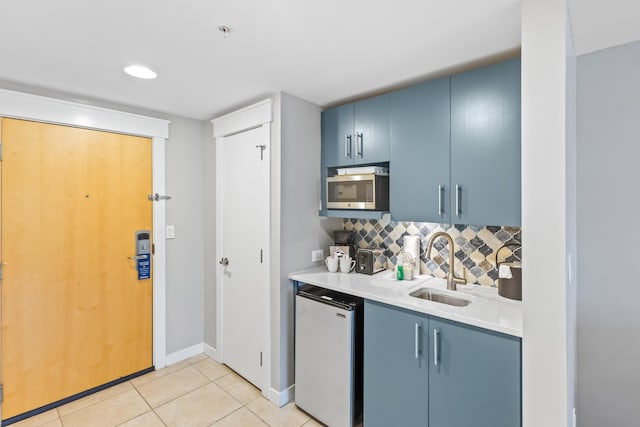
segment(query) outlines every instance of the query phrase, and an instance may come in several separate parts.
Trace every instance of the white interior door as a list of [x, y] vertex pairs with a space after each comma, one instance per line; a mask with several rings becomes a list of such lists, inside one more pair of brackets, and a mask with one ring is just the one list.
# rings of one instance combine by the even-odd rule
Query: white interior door
[[218, 139], [222, 145], [222, 162], [217, 162], [221, 169], [222, 213], [222, 249], [218, 254], [220, 260], [222, 295], [222, 344], [223, 362], [259, 388], [266, 388], [263, 361], [266, 357], [268, 322], [267, 316], [269, 272], [267, 255], [269, 236], [269, 126], [265, 125], [230, 136]]

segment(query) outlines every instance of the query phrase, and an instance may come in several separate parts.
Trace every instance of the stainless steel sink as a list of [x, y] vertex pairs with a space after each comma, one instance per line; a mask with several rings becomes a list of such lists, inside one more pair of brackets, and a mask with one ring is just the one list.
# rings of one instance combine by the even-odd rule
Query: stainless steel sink
[[445, 294], [434, 291], [428, 288], [420, 288], [410, 293], [410, 296], [422, 299], [445, 304], [455, 306], [466, 306], [472, 302], [466, 299], [460, 298]]

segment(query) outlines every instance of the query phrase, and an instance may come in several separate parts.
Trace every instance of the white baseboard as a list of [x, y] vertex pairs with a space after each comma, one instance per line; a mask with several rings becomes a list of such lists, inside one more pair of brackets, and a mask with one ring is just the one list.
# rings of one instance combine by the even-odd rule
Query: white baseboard
[[[220, 363], [222, 363], [221, 354], [218, 350], [205, 343], [201, 343], [170, 354], [166, 356], [165, 361], [167, 366], [177, 363], [199, 354], [203, 353]], [[295, 385], [292, 385], [282, 391], [278, 391], [272, 388], [268, 388], [265, 394], [263, 389], [263, 395], [275, 404], [281, 407], [293, 400], [294, 396]]]
[[220, 354], [217, 349], [214, 348], [205, 343], [203, 345], [203, 350], [205, 354], [215, 360], [219, 363], [223, 363], [220, 357]]
[[280, 392], [279, 392], [272, 388], [270, 388], [269, 400], [280, 407], [284, 406], [289, 402], [293, 400], [294, 394], [295, 385], [291, 385], [286, 389]]
[[189, 358], [197, 355], [203, 353], [203, 344], [201, 343], [196, 345], [183, 349], [173, 353], [166, 355], [165, 362], [167, 366], [180, 362]]

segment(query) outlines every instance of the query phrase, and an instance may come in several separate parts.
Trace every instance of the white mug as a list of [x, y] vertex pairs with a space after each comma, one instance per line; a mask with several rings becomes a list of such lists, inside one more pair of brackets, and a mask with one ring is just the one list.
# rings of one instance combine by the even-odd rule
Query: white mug
[[355, 267], [356, 262], [349, 257], [348, 256], [340, 259], [340, 271], [343, 273], [348, 273], [354, 269]]
[[327, 267], [329, 272], [338, 272], [339, 258], [330, 256], [325, 259], [325, 263]]

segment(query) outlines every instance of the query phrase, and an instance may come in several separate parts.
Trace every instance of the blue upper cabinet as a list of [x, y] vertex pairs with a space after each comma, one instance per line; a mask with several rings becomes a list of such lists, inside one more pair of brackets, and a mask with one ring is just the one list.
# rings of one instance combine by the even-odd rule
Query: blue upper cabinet
[[502, 225], [521, 225], [521, 109], [520, 60], [516, 59], [451, 76], [451, 222], [459, 224]]
[[429, 357], [429, 427], [467, 427], [472, 426], [515, 427], [521, 425], [521, 339], [445, 320], [429, 317], [429, 341], [432, 345]]
[[383, 95], [361, 101], [328, 109], [322, 113], [322, 167], [334, 167], [387, 162], [389, 161], [389, 95]]
[[330, 167], [352, 165], [355, 157], [354, 148], [353, 120], [354, 120], [354, 104], [344, 105], [325, 110], [322, 114], [322, 127], [321, 131], [322, 155], [322, 165]]
[[394, 220], [459, 224], [520, 226], [521, 222], [521, 129], [520, 60], [516, 59], [423, 83], [403, 90], [326, 110], [322, 115], [322, 160], [323, 174], [327, 174], [327, 168], [390, 162], [390, 210]]
[[388, 162], [390, 157], [389, 110], [390, 95], [383, 95], [357, 102], [354, 105], [354, 164], [364, 164]]
[[449, 165], [450, 111], [450, 79], [447, 77], [420, 84], [390, 94], [390, 129], [391, 141], [390, 164], [390, 208], [393, 219], [401, 221], [418, 221], [442, 223], [450, 223], [450, 188]]
[[365, 304], [364, 351], [364, 392], [363, 401], [364, 407], [363, 422], [366, 427], [411, 426], [427, 426], [428, 418], [429, 398], [427, 348], [428, 319], [424, 316], [366, 300]]

